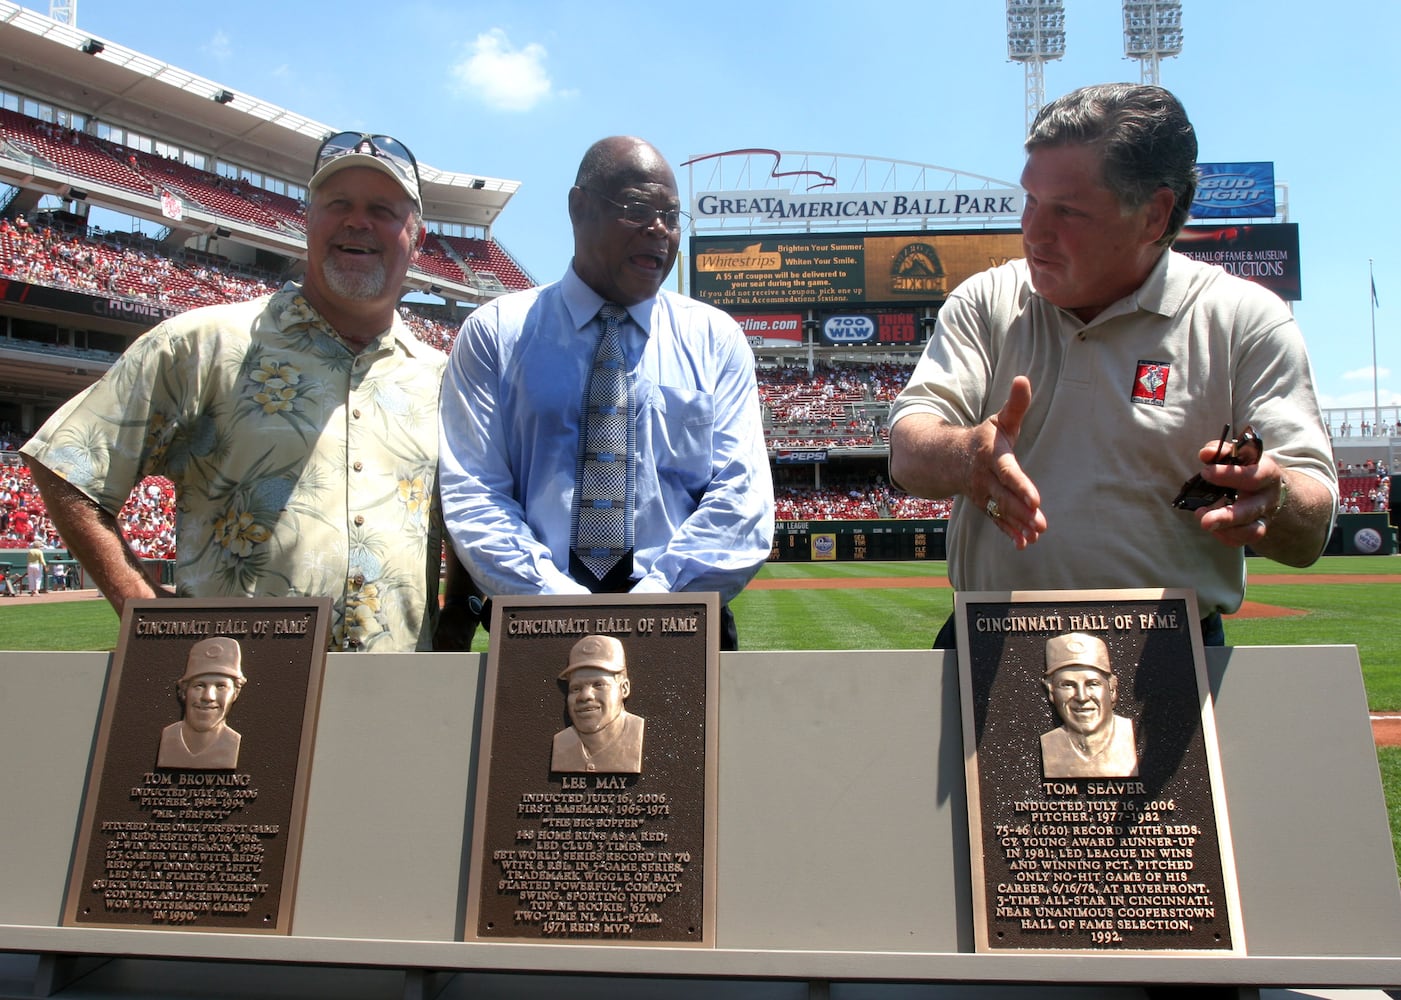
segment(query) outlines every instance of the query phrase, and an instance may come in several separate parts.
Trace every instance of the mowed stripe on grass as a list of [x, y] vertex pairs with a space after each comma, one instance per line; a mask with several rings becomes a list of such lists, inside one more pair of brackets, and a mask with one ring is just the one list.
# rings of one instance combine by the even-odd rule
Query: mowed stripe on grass
[[[927, 575], [870, 577], [848, 576], [837, 578], [763, 578], [752, 580], [746, 590], [801, 590], [906, 589], [911, 588], [934, 589], [951, 589], [946, 576], [932, 573]], [[1261, 574], [1250, 576], [1250, 583], [1264, 585], [1401, 583], [1401, 574]], [[1232, 618], [1263, 618], [1297, 616], [1308, 613], [1304, 610], [1246, 600]]]

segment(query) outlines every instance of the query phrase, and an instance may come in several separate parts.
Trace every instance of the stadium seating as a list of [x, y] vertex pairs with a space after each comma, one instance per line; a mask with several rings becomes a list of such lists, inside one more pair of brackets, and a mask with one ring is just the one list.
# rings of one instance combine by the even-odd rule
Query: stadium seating
[[[5, 109], [0, 109], [0, 141], [8, 144], [11, 158], [31, 159], [59, 173], [156, 198], [166, 190], [211, 216], [300, 238], [305, 236], [305, 205], [299, 201], [248, 183], [194, 168], [178, 160], [147, 153]], [[535, 283], [499, 245], [490, 239], [430, 235], [414, 270], [452, 282], [513, 291], [532, 287]], [[480, 272], [481, 282], [472, 279]]]
[[[9, 452], [0, 468], [0, 549], [26, 549], [36, 536], [50, 547], [63, 547], [47, 516], [43, 501], [33, 483], [28, 469], [15, 453]], [[150, 477], [137, 486], [119, 514], [118, 521], [124, 536], [142, 558], [165, 559], [174, 558], [175, 516], [173, 485], [161, 477]]]
[[119, 155], [119, 147], [87, 134], [29, 117], [7, 109], [0, 109], [0, 138], [16, 153], [34, 158], [42, 165], [73, 177], [145, 195], [155, 195], [152, 184]]
[[1350, 510], [1353, 505], [1362, 513], [1386, 510], [1389, 491], [1387, 479], [1380, 477], [1374, 472], [1369, 472], [1363, 475], [1342, 475], [1339, 480], [1339, 497], [1344, 510]]
[[433, 232], [428, 232], [419, 255], [415, 262], [414, 267], [425, 274], [445, 279], [458, 284], [472, 284], [471, 280], [453, 258], [445, 237]]
[[161, 303], [181, 310], [220, 302], [241, 300], [268, 293], [277, 286], [270, 280], [226, 272], [209, 263], [188, 264], [157, 255], [153, 249], [118, 246], [99, 239], [16, 221], [0, 220], [0, 275], [16, 280], [102, 295], [116, 295]]
[[534, 286], [534, 282], [520, 268], [493, 240], [448, 236], [440, 237], [464, 262], [475, 274], [493, 274], [507, 291], [523, 290]]
[[[131, 153], [128, 157], [134, 168], [150, 179], [157, 189], [169, 189], [187, 203], [192, 203], [209, 214], [222, 216], [261, 228], [305, 237], [305, 226], [298, 203], [293, 199], [257, 188], [246, 187], [238, 182], [188, 166], [180, 161], [141, 153]], [[270, 210], [274, 202], [282, 203], [277, 214]]]

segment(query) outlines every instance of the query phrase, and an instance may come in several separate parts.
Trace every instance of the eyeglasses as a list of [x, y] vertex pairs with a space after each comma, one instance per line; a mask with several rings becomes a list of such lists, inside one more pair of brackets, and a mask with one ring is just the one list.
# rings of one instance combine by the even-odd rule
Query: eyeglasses
[[650, 228], [659, 218], [668, 231], [677, 232], [690, 222], [690, 217], [688, 213], [675, 209], [660, 209], [639, 201], [630, 201], [623, 203], [588, 189], [580, 188], [585, 192], [620, 209], [621, 213], [620, 219], [626, 224], [639, 228]]
[[329, 163], [343, 156], [354, 154], [371, 155], [388, 163], [400, 177], [416, 191], [420, 186], [419, 174], [415, 157], [401, 141], [389, 136], [348, 131], [335, 134], [323, 141], [316, 154], [313, 175]]

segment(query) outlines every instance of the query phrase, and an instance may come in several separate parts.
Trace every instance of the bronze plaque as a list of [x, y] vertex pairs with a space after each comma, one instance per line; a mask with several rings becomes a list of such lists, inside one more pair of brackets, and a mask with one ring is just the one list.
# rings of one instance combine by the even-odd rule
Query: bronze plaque
[[289, 933], [306, 792], [331, 610], [330, 599], [289, 598], [274, 600], [133, 600], [125, 604], [118, 647], [110, 669], [63, 918], [64, 925]]
[[465, 939], [714, 946], [715, 762], [719, 626], [716, 594], [494, 598], [476, 796]]
[[1193, 592], [1180, 590], [957, 594], [956, 607], [977, 950], [1194, 951], [1244, 954], [1239, 904], [1210, 695]]

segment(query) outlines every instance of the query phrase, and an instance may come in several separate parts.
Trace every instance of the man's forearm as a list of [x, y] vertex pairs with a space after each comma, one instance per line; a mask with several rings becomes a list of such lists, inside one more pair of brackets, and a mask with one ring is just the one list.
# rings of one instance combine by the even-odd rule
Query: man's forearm
[[930, 414], [913, 413], [898, 422], [892, 430], [890, 441], [890, 472], [893, 483], [913, 495], [930, 499], [943, 499], [965, 491], [973, 429], [953, 426]]
[[32, 458], [26, 460], [34, 482], [45, 502], [48, 514], [66, 546], [82, 565], [87, 574], [120, 616], [126, 599], [155, 597], [161, 594], [148, 577], [140, 560], [123, 538], [114, 518], [75, 487]]
[[1327, 487], [1307, 473], [1285, 471], [1283, 482], [1287, 483], [1286, 494], [1282, 503], [1276, 498], [1276, 509], [1265, 516], [1267, 528], [1265, 536], [1251, 547], [1259, 554], [1286, 565], [1301, 567], [1311, 565], [1321, 554], [1326, 543], [1331, 522], [1332, 496]]

